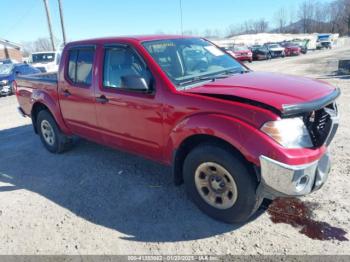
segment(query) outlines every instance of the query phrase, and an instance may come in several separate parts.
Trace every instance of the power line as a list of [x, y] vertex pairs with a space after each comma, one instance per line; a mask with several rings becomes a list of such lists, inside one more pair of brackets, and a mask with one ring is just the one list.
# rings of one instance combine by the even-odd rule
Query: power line
[[8, 30], [4, 33], [2, 38], [6, 38], [7, 35], [12, 31], [19, 25], [22, 24], [22, 23], [27, 16], [31, 13], [35, 6], [36, 8], [37, 6], [36, 1], [35, 4], [31, 5], [24, 13], [22, 16], [18, 16], [19, 18], [14, 20], [17, 22], [15, 23], [11, 26], [10, 26]]

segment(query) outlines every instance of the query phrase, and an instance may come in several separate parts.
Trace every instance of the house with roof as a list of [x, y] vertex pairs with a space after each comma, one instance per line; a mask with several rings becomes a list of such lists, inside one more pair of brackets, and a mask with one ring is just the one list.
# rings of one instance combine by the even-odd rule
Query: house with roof
[[7, 40], [3, 39], [0, 38], [0, 61], [6, 59], [17, 60], [15, 61], [21, 62], [22, 60], [22, 53], [21, 51], [22, 47], [18, 44], [11, 42]]

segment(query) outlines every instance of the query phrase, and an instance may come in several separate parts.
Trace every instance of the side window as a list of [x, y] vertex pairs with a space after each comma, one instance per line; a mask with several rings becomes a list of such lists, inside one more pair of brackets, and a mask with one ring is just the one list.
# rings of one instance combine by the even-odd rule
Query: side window
[[74, 84], [76, 77], [76, 63], [77, 55], [78, 51], [76, 50], [71, 50], [69, 51], [68, 68], [68, 77]]
[[92, 70], [93, 62], [94, 50], [90, 48], [83, 48], [81, 49], [74, 49], [69, 51], [68, 68], [68, 77], [73, 83], [78, 84], [87, 85], [87, 86], [91, 84], [92, 76]]
[[148, 71], [138, 57], [130, 48], [120, 47], [105, 48], [104, 64], [103, 81], [103, 86], [107, 88], [121, 88], [122, 84], [121, 77], [126, 76], [139, 76], [145, 78], [148, 83], [150, 78]]

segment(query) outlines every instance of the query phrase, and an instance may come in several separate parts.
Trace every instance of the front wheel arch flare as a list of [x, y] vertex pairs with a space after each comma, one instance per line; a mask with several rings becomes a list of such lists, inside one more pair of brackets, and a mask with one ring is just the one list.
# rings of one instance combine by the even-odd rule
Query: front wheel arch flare
[[[246, 159], [242, 153], [228, 142], [218, 137], [213, 136], [209, 135], [193, 135], [188, 137], [183, 141], [179, 147], [174, 153], [172, 167], [173, 165], [173, 172], [174, 184], [178, 185], [182, 184], [184, 180], [183, 177], [183, 166], [186, 156], [195, 148], [201, 145], [207, 144], [219, 146], [231, 152], [244, 162], [245, 162], [248, 169], [254, 172], [254, 165]], [[259, 176], [257, 179], [260, 180]]]

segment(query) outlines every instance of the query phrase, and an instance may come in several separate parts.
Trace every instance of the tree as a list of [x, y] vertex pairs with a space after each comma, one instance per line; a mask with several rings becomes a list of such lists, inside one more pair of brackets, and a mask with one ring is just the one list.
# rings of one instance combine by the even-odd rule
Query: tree
[[283, 33], [287, 24], [287, 13], [285, 9], [284, 8], [280, 8], [275, 14], [275, 19], [278, 29], [279, 33]]
[[[29, 56], [30, 54], [34, 52], [51, 51], [52, 49], [52, 47], [51, 42], [49, 38], [38, 38], [38, 39], [34, 41], [22, 42], [23, 49], [23, 53], [25, 56]], [[60, 47], [61, 42], [56, 38], [54, 37], [55, 46], [58, 47]]]
[[305, 33], [311, 33], [312, 31], [312, 27], [314, 15], [314, 12], [315, 2], [311, 0], [305, 0], [305, 1], [301, 3], [299, 7], [298, 16], [301, 21], [302, 25], [302, 31]]
[[261, 19], [254, 21], [253, 26], [255, 34], [256, 33], [262, 33], [267, 31], [268, 27], [268, 23], [265, 19], [261, 18]]

